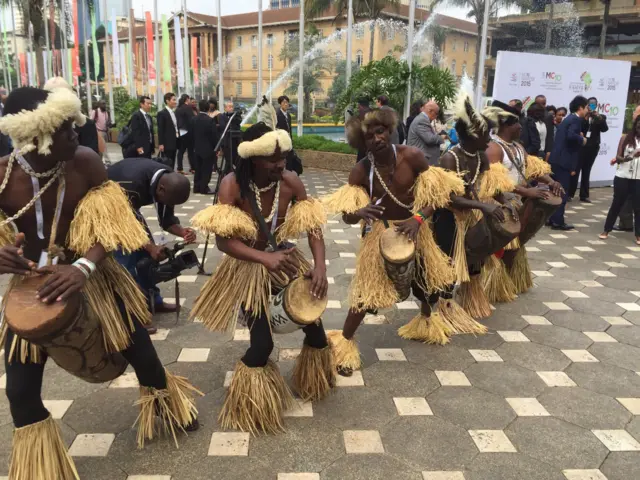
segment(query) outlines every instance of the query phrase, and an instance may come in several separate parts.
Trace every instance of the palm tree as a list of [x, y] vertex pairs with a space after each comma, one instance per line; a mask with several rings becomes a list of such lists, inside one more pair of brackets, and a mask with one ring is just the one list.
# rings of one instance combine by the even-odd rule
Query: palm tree
[[434, 66], [438, 66], [441, 58], [440, 58], [443, 53], [443, 48], [445, 44], [447, 32], [445, 28], [439, 25], [434, 25], [432, 28], [433, 42], [432, 63]]
[[[476, 53], [474, 78], [478, 78], [479, 73], [478, 70], [479, 66], [480, 48], [482, 32], [482, 28], [484, 20], [485, 0], [449, 0], [446, 5], [460, 7], [469, 10], [467, 17], [473, 20], [477, 26], [477, 34]], [[519, 7], [527, 7], [531, 3], [527, 0], [486, 0], [490, 1], [489, 8], [490, 14], [497, 12], [500, 8]], [[436, 0], [432, 5], [432, 10], [438, 4], [445, 0]]]
[[[375, 21], [386, 7], [392, 7], [397, 10], [401, 0], [353, 0], [353, 10], [354, 18], [365, 18], [371, 21], [370, 29], [371, 33], [369, 56], [369, 63], [373, 60], [375, 37]], [[324, 13], [332, 6], [336, 12], [336, 19], [342, 17], [348, 13], [348, 8], [349, 0], [307, 0], [305, 3], [305, 13], [311, 18], [316, 18]]]
[[609, 20], [610, 12], [610, 8], [611, 0], [600, 0], [604, 5], [604, 11], [603, 16], [601, 33], [600, 40], [599, 53], [598, 58], [604, 58], [605, 50], [607, 29]]

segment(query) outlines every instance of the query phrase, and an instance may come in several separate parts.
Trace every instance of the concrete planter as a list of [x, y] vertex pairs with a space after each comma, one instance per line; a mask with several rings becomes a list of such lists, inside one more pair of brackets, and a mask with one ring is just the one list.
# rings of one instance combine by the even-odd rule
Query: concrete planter
[[331, 152], [327, 152], [310, 150], [296, 150], [296, 152], [302, 160], [304, 168], [309, 167], [327, 170], [343, 171], [350, 172], [356, 162], [356, 155]]

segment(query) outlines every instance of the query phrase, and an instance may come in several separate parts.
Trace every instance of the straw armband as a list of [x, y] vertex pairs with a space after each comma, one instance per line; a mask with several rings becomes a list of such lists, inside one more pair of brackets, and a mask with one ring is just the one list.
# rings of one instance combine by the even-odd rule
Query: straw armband
[[341, 187], [331, 194], [322, 198], [322, 202], [327, 210], [329, 212], [334, 214], [338, 213], [347, 214], [352, 214], [365, 207], [370, 203], [370, 199], [364, 187], [346, 184]]
[[464, 184], [461, 178], [454, 172], [449, 171], [439, 167], [430, 167], [419, 175], [414, 186], [414, 214], [426, 207], [439, 208], [444, 208], [448, 206], [450, 202], [451, 194], [460, 195], [464, 195]]
[[317, 237], [321, 236], [323, 226], [327, 221], [326, 213], [322, 204], [319, 200], [309, 197], [308, 199], [296, 202], [289, 210], [287, 214], [284, 222], [279, 228], [277, 233], [278, 241], [294, 238], [305, 232]]
[[191, 225], [195, 228], [207, 234], [215, 235], [225, 238], [237, 238], [245, 240], [249, 240], [257, 238], [257, 227], [250, 215], [239, 208], [228, 204], [215, 204], [204, 209], [197, 213], [191, 220]]

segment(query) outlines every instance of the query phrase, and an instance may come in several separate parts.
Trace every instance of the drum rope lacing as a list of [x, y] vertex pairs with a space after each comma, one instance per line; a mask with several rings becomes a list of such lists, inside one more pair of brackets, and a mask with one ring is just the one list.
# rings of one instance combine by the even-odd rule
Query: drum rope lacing
[[262, 206], [261, 202], [260, 193], [264, 193], [273, 188], [275, 184], [276, 189], [271, 211], [268, 217], [264, 217], [266, 222], [270, 222], [276, 213], [278, 202], [280, 190], [280, 182], [275, 182], [271, 184], [268, 188], [264, 189], [260, 189], [254, 184], [256, 183], [251, 182], [250, 185], [255, 195], [257, 206], [262, 214]]
[[[469, 182], [464, 181], [463, 173], [460, 169], [460, 161], [458, 156], [452, 148], [449, 152], [453, 155], [456, 162], [456, 169], [458, 176], [462, 178], [465, 186], [473, 186], [476, 182], [479, 176], [481, 165], [480, 157], [480, 153], [477, 151], [475, 155], [477, 159], [477, 166], [475, 174], [472, 180]], [[473, 158], [473, 154], [470, 154], [460, 147], [459, 147], [464, 153]]]

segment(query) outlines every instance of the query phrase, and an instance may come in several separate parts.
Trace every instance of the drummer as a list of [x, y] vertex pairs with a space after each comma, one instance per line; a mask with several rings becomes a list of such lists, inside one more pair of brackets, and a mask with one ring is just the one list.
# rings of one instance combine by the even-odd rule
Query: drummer
[[397, 124], [397, 114], [391, 109], [379, 109], [367, 113], [362, 121], [358, 118], [351, 118], [347, 125], [347, 135], [350, 146], [368, 152], [351, 171], [348, 182], [325, 200], [330, 211], [342, 214], [343, 221], [349, 224], [363, 224], [361, 247], [356, 260], [356, 271], [350, 286], [350, 308], [342, 330], [327, 332], [333, 347], [339, 374], [348, 376], [362, 365], [354, 334], [367, 313], [394, 306], [400, 300], [393, 282], [386, 273], [380, 247], [380, 238], [389, 225], [416, 243], [416, 273], [412, 283], [413, 294], [421, 303], [420, 313], [398, 331], [401, 337], [436, 344], [445, 344], [453, 333], [483, 332], [483, 328], [450, 301], [446, 310], [432, 311], [432, 307], [439, 299], [439, 293], [453, 282], [454, 274], [450, 259], [435, 245], [429, 220], [435, 208], [448, 206], [452, 192], [462, 193], [462, 183], [456, 175], [437, 167], [430, 167], [422, 152], [416, 148], [392, 144], [389, 139]]
[[[440, 164], [444, 169], [455, 172], [464, 180], [465, 187], [463, 195], [453, 197], [450, 209], [438, 209], [434, 215], [434, 229], [438, 245], [453, 258], [456, 269], [456, 282], [460, 285], [458, 297], [462, 305], [471, 316], [477, 319], [488, 317], [491, 313], [491, 309], [480, 274], [484, 259], [468, 262], [465, 250], [465, 239], [468, 228], [483, 217], [489, 221], [502, 222], [506, 220], [502, 205], [506, 205], [517, 216], [514, 207], [508, 200], [508, 193], [513, 190], [514, 185], [507, 172], [501, 165], [491, 166], [485, 152], [490, 140], [490, 132], [494, 124], [489, 118], [476, 112], [469, 94], [461, 89], [455, 103], [455, 127], [460, 142], [440, 158]], [[453, 290], [452, 284], [448, 290]]]
[[[135, 250], [147, 242], [144, 230], [136, 220], [122, 189], [108, 180], [103, 164], [98, 155], [89, 148], [79, 147], [73, 123], [82, 125], [81, 102], [69, 89], [60, 88], [50, 91], [28, 87], [13, 89], [6, 101], [0, 131], [10, 136], [15, 149], [10, 156], [0, 159], [0, 273], [14, 275], [4, 299], [11, 297], [11, 288], [27, 275], [48, 275], [48, 279], [33, 298], [33, 302], [62, 302], [81, 291], [85, 299], [86, 315], [95, 315], [102, 325], [104, 343], [111, 352], [121, 352], [134, 369], [141, 388], [141, 404], [148, 405], [139, 416], [139, 444], [155, 436], [154, 422], [157, 414], [163, 416], [161, 423], [172, 430], [195, 429], [198, 425], [191, 387], [185, 379], [173, 376], [165, 370], [143, 325], [149, 319], [145, 307], [144, 298], [127, 272], [114, 261], [110, 254], [119, 245], [128, 250]], [[73, 461], [69, 455], [57, 424], [43, 404], [41, 390], [47, 352], [14, 334], [8, 327], [6, 317], [0, 333], [5, 354], [6, 391], [15, 428], [9, 476], [12, 480], [28, 480], [48, 478], [69, 480], [78, 477]]]
[[[217, 248], [225, 254], [213, 275], [203, 287], [192, 311], [192, 317], [200, 319], [210, 330], [227, 332], [235, 329], [239, 310], [243, 312], [250, 334], [250, 346], [236, 367], [219, 418], [222, 427], [256, 433], [275, 433], [283, 431], [283, 412], [293, 406], [291, 393], [277, 366], [269, 357], [274, 347], [270, 322], [269, 299], [272, 287], [284, 287], [294, 277], [303, 275], [311, 280], [311, 296], [325, 299], [328, 289], [322, 228], [326, 221], [326, 215], [320, 202], [308, 196], [299, 177], [285, 168], [286, 155], [293, 147], [287, 131], [272, 129], [261, 121], [245, 131], [237, 152], [241, 159], [234, 173], [227, 175], [221, 182], [218, 202], [195, 215], [191, 223], [199, 230], [216, 235]], [[322, 321], [303, 327], [305, 341], [293, 371], [293, 384], [298, 394], [306, 401], [322, 399], [335, 384], [335, 372]], [[294, 245], [284, 241], [306, 233], [315, 266], [310, 266]], [[272, 248], [274, 243], [278, 244], [277, 252]]]
[[[551, 169], [548, 163], [537, 157], [528, 155], [519, 141], [521, 125], [518, 119], [518, 110], [502, 102], [495, 100], [484, 114], [492, 119], [496, 127], [486, 152], [489, 161], [493, 164], [502, 164], [508, 171], [511, 178], [515, 184], [514, 192], [522, 198], [539, 199], [548, 200], [552, 195], [559, 196], [563, 194], [564, 190], [560, 183], [550, 177]], [[517, 242], [512, 248], [507, 248], [502, 258], [514, 284], [514, 293], [522, 293], [533, 285], [527, 259], [526, 249]], [[548, 188], [538, 188], [537, 184], [546, 184]]]

